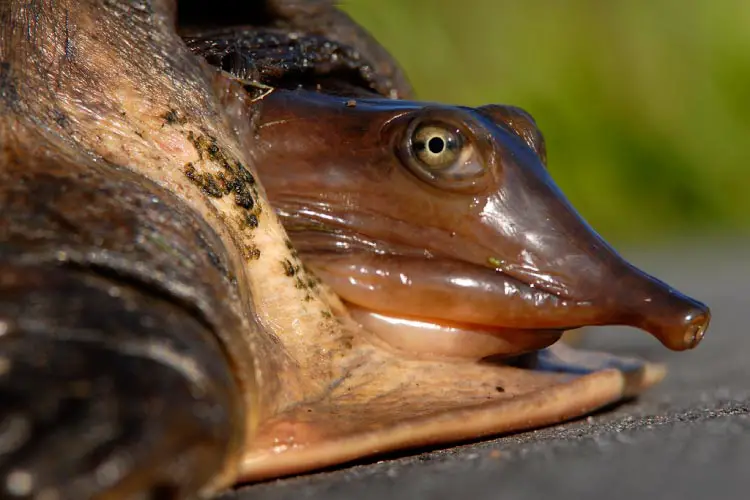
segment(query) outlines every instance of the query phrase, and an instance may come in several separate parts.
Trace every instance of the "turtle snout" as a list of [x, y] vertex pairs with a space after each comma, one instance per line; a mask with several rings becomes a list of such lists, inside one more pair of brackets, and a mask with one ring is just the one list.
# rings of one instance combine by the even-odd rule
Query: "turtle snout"
[[666, 311], [650, 316], [644, 316], [636, 325], [650, 332], [663, 344], [670, 349], [678, 351], [694, 348], [701, 342], [710, 323], [710, 310], [706, 305], [687, 297], [683, 297], [688, 303], [680, 310]]
[[635, 280], [625, 280], [619, 301], [625, 316], [625, 323], [646, 330], [659, 340], [667, 348], [678, 351], [692, 349], [700, 343], [710, 323], [711, 314], [708, 306], [697, 300], [687, 296], [662, 282], [644, 273], [636, 272], [638, 276]]

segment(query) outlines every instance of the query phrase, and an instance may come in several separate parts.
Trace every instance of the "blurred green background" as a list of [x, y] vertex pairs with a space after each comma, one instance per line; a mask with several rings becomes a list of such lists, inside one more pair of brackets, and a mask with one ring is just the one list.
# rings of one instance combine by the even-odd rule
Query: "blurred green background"
[[597, 230], [610, 240], [630, 243], [663, 241], [678, 236], [698, 239], [750, 233], [750, 0], [566, 0], [344, 0], [339, 4], [374, 34], [404, 66], [421, 99], [460, 104], [506, 103], [520, 106], [533, 114], [547, 139], [550, 171], [568, 197]]

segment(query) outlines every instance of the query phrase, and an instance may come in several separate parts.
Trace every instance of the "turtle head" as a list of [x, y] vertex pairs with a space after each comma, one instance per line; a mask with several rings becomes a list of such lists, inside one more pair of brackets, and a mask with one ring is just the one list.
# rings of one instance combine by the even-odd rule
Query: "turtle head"
[[302, 91], [276, 91], [265, 99], [259, 133], [262, 146], [258, 165], [271, 201], [306, 263], [347, 302], [353, 314], [363, 325], [400, 349], [437, 355], [476, 357], [499, 354], [512, 355], [544, 347], [556, 341], [563, 331], [589, 325], [624, 324], [644, 329], [675, 351], [690, 348], [700, 341], [709, 321], [709, 308], [629, 264], [583, 220], [556, 185], [547, 169], [544, 140], [530, 115], [515, 107], [492, 105], [475, 109], [380, 99], [350, 100]]

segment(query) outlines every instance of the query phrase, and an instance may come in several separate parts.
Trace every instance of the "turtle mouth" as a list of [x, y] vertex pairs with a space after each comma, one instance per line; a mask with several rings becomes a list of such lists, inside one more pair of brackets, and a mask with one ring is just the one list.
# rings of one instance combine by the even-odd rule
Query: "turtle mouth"
[[585, 326], [624, 325], [647, 331], [672, 350], [691, 349], [700, 342], [710, 322], [710, 312], [705, 305], [680, 293], [658, 280], [629, 265], [612, 266], [611, 273], [604, 273], [599, 284], [586, 280], [554, 281], [527, 278], [546, 277], [544, 273], [509, 273], [458, 260], [359, 252], [355, 253], [302, 254], [306, 263], [348, 306], [351, 314], [365, 329], [395, 348], [419, 356], [434, 356], [478, 359], [489, 356], [512, 356], [547, 347], [559, 339], [563, 332]]
[[526, 282], [503, 272], [461, 261], [361, 253], [357, 254], [323, 254], [303, 255], [306, 264], [343, 300], [351, 315], [366, 331], [397, 350], [418, 357], [478, 359], [490, 356], [512, 356], [545, 348], [558, 340], [564, 331], [597, 322], [596, 311], [589, 302], [574, 300], [558, 292], [558, 288], [549, 288]]
[[449, 322], [432, 318], [420, 318], [394, 315], [368, 309], [352, 303], [345, 302], [349, 313], [366, 331], [400, 353], [414, 358], [477, 359], [492, 357], [515, 356], [547, 347], [558, 341], [565, 331], [558, 329], [545, 329], [533, 330], [514, 328], [507, 328], [456, 322]]

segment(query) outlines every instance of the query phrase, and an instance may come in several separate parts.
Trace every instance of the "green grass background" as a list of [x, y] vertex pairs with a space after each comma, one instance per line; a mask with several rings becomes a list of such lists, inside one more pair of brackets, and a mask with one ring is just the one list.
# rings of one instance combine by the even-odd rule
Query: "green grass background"
[[521, 106], [534, 115], [546, 137], [551, 173], [575, 206], [607, 239], [628, 242], [662, 241], [676, 236], [702, 238], [717, 234], [750, 234], [750, 0], [344, 0], [339, 4], [374, 34], [404, 66], [421, 99], [460, 104], [506, 103]]

